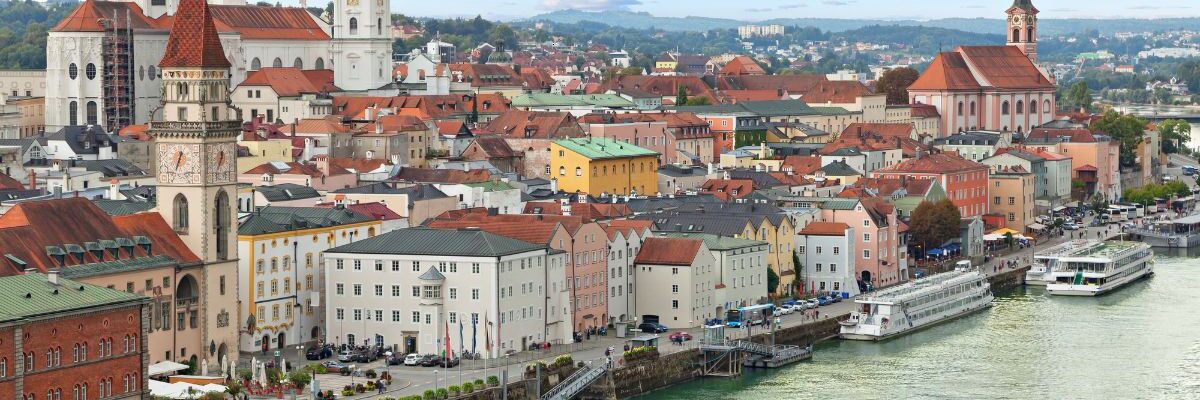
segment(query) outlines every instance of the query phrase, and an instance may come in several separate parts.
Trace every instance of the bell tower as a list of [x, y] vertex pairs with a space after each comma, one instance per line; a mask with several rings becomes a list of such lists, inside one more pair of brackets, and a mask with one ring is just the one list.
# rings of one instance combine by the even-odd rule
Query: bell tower
[[334, 84], [340, 88], [350, 91], [362, 91], [379, 88], [393, 81], [390, 0], [333, 0], [334, 8], [331, 47], [331, 55], [334, 61]]
[[162, 75], [162, 121], [151, 121], [150, 134], [155, 138], [158, 158], [157, 194], [159, 211], [194, 253], [207, 263], [236, 259], [235, 203], [231, 200], [236, 196], [236, 139], [241, 130], [241, 122], [232, 113], [229, 96], [230, 63], [225, 56], [207, 4], [204, 0], [181, 0], [160, 66]]
[[1037, 42], [1036, 38], [1037, 28], [1037, 15], [1039, 11], [1034, 7], [1031, 0], [1014, 0], [1013, 5], [1006, 11], [1007, 17], [1007, 45], [1018, 47], [1033, 63], [1037, 63]]

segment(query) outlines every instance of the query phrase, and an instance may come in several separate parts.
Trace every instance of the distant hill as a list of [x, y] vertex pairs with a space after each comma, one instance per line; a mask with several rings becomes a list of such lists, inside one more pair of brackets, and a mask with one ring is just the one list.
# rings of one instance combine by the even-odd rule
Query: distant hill
[[897, 43], [911, 46], [915, 51], [926, 54], [930, 54], [940, 51], [951, 51], [955, 46], [964, 45], [992, 45], [1003, 43], [1006, 38], [1001, 34], [984, 34], [944, 28], [891, 25], [884, 26], [875, 25], [831, 34], [831, 39], [835, 40], [858, 41], [872, 43]]
[[[755, 22], [731, 19], [698, 17], [658, 17], [645, 12], [619, 11], [592, 12], [575, 10], [559, 10], [530, 17], [524, 21], [545, 21], [563, 24], [572, 24], [580, 22], [591, 22], [626, 28], [641, 29], [654, 28], [669, 31], [703, 31], [715, 29], [732, 29], [745, 24], [779, 24], [787, 26], [810, 26], [833, 32], [840, 32], [878, 25], [921, 26], [951, 29], [977, 33], [998, 33], [1004, 30], [1005, 22], [1001, 19], [977, 18], [950, 18], [925, 21], [909, 20], [808, 18], [781, 18]], [[1095, 30], [1102, 33], [1177, 30], [1181, 29], [1200, 30], [1200, 18], [1134, 19], [1063, 19], [1044, 18], [1039, 25], [1040, 33], [1048, 35], [1060, 35]]]

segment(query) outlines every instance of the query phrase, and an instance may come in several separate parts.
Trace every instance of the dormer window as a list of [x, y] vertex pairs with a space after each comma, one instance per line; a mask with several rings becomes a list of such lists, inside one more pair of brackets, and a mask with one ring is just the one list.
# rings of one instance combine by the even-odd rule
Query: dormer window
[[51, 258], [55, 260], [57, 267], [65, 266], [66, 258], [66, 253], [61, 247], [57, 246], [46, 246], [46, 252]]
[[86, 263], [85, 256], [85, 252], [83, 247], [77, 244], [66, 244], [65, 246], [66, 250], [77, 263], [82, 264]]
[[99, 243], [95, 242], [87, 242], [83, 245], [90, 254], [98, 261], [104, 261], [104, 249]]
[[152, 254], [152, 243], [150, 239], [144, 236], [134, 236], [133, 240], [148, 256]]

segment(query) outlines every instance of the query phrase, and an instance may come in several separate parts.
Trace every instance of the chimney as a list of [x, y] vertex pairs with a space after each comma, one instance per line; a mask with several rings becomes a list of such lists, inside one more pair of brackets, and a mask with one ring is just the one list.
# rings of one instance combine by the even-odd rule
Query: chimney
[[58, 269], [51, 269], [47, 271], [47, 279], [49, 283], [55, 286], [59, 286], [59, 281], [58, 277], [59, 271]]
[[119, 187], [118, 182], [115, 178], [109, 181], [108, 200], [119, 200]]
[[557, 178], [551, 178], [550, 181], [550, 189], [552, 193], [557, 193], [558, 191], [558, 183]]
[[37, 186], [37, 176], [33, 169], [28, 169], [28, 185], [27, 189], [32, 190], [36, 190]]

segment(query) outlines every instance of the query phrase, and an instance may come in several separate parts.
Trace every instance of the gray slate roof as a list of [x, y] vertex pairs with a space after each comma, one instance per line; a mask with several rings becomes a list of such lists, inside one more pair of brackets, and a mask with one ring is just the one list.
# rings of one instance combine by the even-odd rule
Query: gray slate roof
[[848, 176], [861, 175], [861, 173], [848, 165], [847, 163], [840, 161], [836, 161], [822, 167], [821, 170], [830, 176]]
[[315, 198], [321, 197], [320, 193], [314, 188], [307, 186], [289, 183], [276, 184], [278, 185], [256, 187], [255, 190], [261, 194], [269, 201], [273, 202], [295, 200]]
[[239, 224], [238, 235], [257, 235], [321, 227], [325, 227], [373, 221], [371, 217], [356, 213], [348, 209], [342, 208], [294, 207], [267, 206], [258, 208]]
[[445, 230], [418, 227], [398, 230], [331, 249], [326, 253], [371, 254], [421, 255], [479, 257], [499, 257], [532, 251], [543, 250], [545, 246], [539, 246], [526, 242], [472, 229]]

